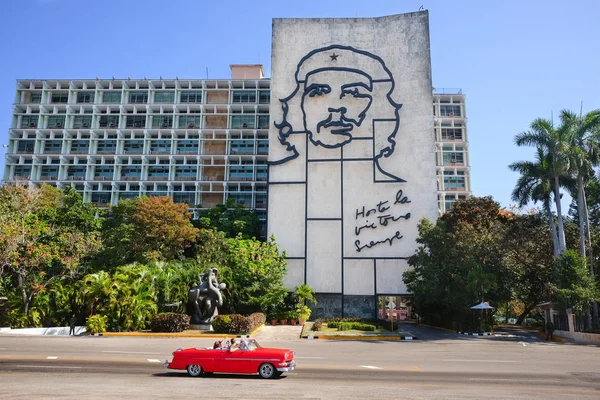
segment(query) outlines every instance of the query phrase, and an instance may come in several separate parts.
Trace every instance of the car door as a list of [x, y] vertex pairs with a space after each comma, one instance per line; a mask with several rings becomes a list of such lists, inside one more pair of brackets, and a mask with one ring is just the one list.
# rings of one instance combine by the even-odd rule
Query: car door
[[249, 373], [250, 363], [249, 351], [237, 348], [224, 351], [222, 358], [219, 363], [220, 368], [220, 372], [241, 373]]

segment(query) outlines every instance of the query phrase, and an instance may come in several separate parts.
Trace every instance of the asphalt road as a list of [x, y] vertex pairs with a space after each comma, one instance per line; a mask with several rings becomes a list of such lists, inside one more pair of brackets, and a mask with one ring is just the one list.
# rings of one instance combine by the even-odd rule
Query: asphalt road
[[254, 376], [216, 375], [203, 378], [191, 378], [184, 372], [168, 370], [160, 366], [176, 347], [208, 347], [213, 340], [195, 339], [72, 337], [30, 337], [0, 336], [0, 399], [58, 398], [62, 399], [179, 398], [215, 398], [256, 399], [305, 398], [310, 399], [357, 398], [465, 399], [472, 398], [519, 399], [600, 399], [600, 347], [547, 343], [532, 338], [518, 337], [501, 340], [459, 337], [455, 334], [424, 330], [419, 333], [427, 339], [413, 342], [385, 342], [303, 340], [263, 342], [265, 346], [290, 348], [296, 351], [297, 370], [271, 382]]

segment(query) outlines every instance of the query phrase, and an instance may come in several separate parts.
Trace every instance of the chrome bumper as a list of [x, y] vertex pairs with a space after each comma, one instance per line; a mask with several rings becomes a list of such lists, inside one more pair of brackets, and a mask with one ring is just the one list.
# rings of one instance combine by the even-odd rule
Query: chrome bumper
[[277, 371], [282, 372], [289, 372], [295, 370], [296, 366], [296, 365], [295, 361], [291, 361], [287, 367], [283, 367], [277, 368]]

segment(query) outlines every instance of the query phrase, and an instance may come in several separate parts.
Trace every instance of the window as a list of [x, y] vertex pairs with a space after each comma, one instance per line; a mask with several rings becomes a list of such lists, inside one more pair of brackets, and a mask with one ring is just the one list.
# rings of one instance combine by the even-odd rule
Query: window
[[120, 103], [121, 101], [121, 92], [104, 92], [103, 95], [103, 103]]
[[186, 91], [181, 93], [181, 98], [180, 102], [183, 103], [201, 103], [202, 101], [202, 92], [196, 91]]
[[89, 141], [87, 140], [73, 140], [71, 146], [71, 153], [76, 153], [85, 154], [89, 153]]
[[171, 115], [166, 116], [160, 115], [154, 115], [152, 119], [152, 127], [155, 128], [171, 128], [173, 124], [173, 116]]
[[457, 117], [461, 116], [461, 107], [459, 106], [447, 105], [440, 105], [440, 116], [446, 117], [450, 116], [454, 116]]
[[252, 165], [230, 165], [229, 175], [230, 179], [245, 180], [251, 180], [253, 173], [252, 169]]
[[464, 171], [457, 171], [456, 173], [453, 171], [444, 171], [444, 190], [464, 190], [466, 186], [465, 185], [465, 180]]
[[155, 92], [154, 97], [154, 102], [157, 103], [173, 103], [175, 98], [175, 92], [173, 91], [166, 91], [164, 92]]
[[45, 142], [44, 147], [44, 153], [53, 153], [57, 154], [61, 152], [62, 145], [62, 141], [58, 140], [49, 140]]
[[128, 180], [135, 179], [139, 180], [141, 176], [141, 166], [125, 166], [127, 167], [123, 167], [121, 171], [121, 175], [122, 179]]
[[262, 140], [258, 140], [257, 145], [258, 146], [257, 149], [258, 154], [268, 154], [268, 148], [269, 148], [268, 144], [268, 140], [264, 139]]
[[31, 165], [23, 166], [21, 165], [17, 165], [19, 166], [15, 166], [13, 176], [15, 177], [28, 178], [30, 177], [32, 168]]
[[181, 128], [200, 128], [201, 117], [199, 116], [180, 116], [179, 119], [179, 123], [178, 127]]
[[176, 167], [175, 172], [175, 179], [178, 180], [195, 180], [197, 175], [197, 166], [183, 166], [179, 167]]
[[86, 175], [86, 167], [73, 166], [68, 168], [67, 173], [67, 179], [72, 180], [84, 180]]
[[148, 101], [148, 93], [146, 92], [130, 92], [129, 95], [129, 103], [147, 103]]
[[259, 103], [262, 104], [269, 104], [270, 102], [270, 91], [259, 91]]
[[32, 92], [30, 96], [30, 103], [38, 104], [41, 103], [42, 93], [40, 92]]
[[98, 145], [97, 149], [98, 153], [115, 153], [116, 151], [116, 140], [102, 140], [98, 142]]
[[445, 198], [445, 209], [446, 211], [450, 210], [456, 201], [456, 198], [452, 195], [446, 195]]
[[73, 127], [74, 129], [81, 128], [89, 128], [91, 127], [92, 117], [90, 116], [76, 116], [74, 119]]
[[256, 92], [254, 91], [234, 91], [233, 93], [232, 102], [235, 103], [256, 103]]
[[231, 143], [231, 154], [235, 154], [242, 153], [250, 154], [254, 153], [254, 141], [252, 140], [233, 140]]
[[169, 173], [169, 167], [157, 166], [150, 166], [148, 169], [148, 178], [151, 179], [157, 179], [164, 180], [168, 179]]
[[[150, 145], [150, 149], [151, 153], [165, 153], [169, 154], [170, 153], [171, 145], [171, 141], [169, 140], [153, 140]], [[168, 164], [168, 160], [166, 160], [167, 162]]]
[[441, 136], [442, 140], [462, 140], [462, 129], [448, 128], [442, 128], [441, 132]]
[[119, 200], [121, 200], [132, 199], [132, 200], [139, 196], [138, 192], [121, 192], [118, 194]]
[[443, 163], [446, 164], [464, 164], [464, 153], [460, 152], [444, 152], [443, 155]]
[[22, 117], [21, 122], [21, 128], [37, 128], [38, 124], [38, 115], [26, 115]]
[[58, 176], [58, 167], [54, 166], [43, 166], [41, 169], [41, 174], [40, 179], [43, 180], [56, 180]]
[[231, 128], [235, 129], [238, 128], [255, 128], [255, 116], [253, 115], [239, 115], [237, 116], [232, 116], [231, 119]]
[[259, 115], [258, 118], [258, 129], [268, 129], [269, 127], [269, 115]]
[[182, 140], [177, 143], [177, 152], [180, 153], [192, 153], [197, 154], [198, 152], [199, 147], [198, 142], [197, 140]]
[[48, 117], [48, 128], [60, 128], [64, 127], [65, 121], [65, 116], [63, 115], [54, 115]]
[[124, 154], [142, 154], [144, 145], [143, 140], [129, 140], [124, 142], [123, 150]]
[[250, 193], [230, 193], [228, 196], [229, 199], [233, 199], [236, 203], [250, 206], [252, 202], [252, 194]]
[[195, 193], [187, 193], [183, 192], [185, 193], [174, 193], [173, 196], [173, 201], [176, 203], [183, 203], [188, 204], [192, 208], [195, 204]]
[[112, 166], [103, 166], [101, 167], [96, 167], [95, 170], [94, 179], [97, 180], [112, 180], [114, 171], [114, 167]]
[[80, 92], [78, 93], [77, 94], [77, 103], [93, 103], [94, 101], [94, 93], [92, 92]]
[[257, 166], [256, 171], [256, 180], [259, 180], [266, 181], [267, 177], [267, 166]]
[[53, 92], [51, 96], [51, 102], [54, 103], [67, 103], [68, 101], [68, 92]]
[[94, 203], [102, 205], [110, 203], [111, 196], [111, 192], [93, 192], [91, 196], [91, 202]]
[[117, 128], [119, 124], [119, 117], [117, 116], [102, 116], [100, 117], [99, 126], [101, 128], [105, 127], [112, 128]]
[[146, 116], [141, 115], [143, 116], [136, 115], [138, 116], [127, 116], [126, 121], [126, 127], [129, 128], [145, 128]]

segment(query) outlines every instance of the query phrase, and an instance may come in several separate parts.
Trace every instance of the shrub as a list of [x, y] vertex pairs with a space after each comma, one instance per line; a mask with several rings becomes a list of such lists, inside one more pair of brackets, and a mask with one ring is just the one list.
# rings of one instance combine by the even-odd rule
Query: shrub
[[323, 320], [321, 319], [316, 319], [313, 324], [312, 329], [312, 331], [320, 331], [322, 328], [323, 324]]
[[92, 334], [104, 333], [106, 330], [108, 317], [101, 315], [93, 315], [88, 317], [86, 323], [86, 329], [87, 333]]
[[261, 313], [252, 313], [254, 314], [250, 314], [247, 318], [249, 322], [249, 331], [253, 331], [254, 330], [265, 323], [266, 322], [266, 318], [265, 314]]
[[152, 332], [181, 332], [189, 327], [190, 316], [185, 314], [168, 312], [166, 313], [160, 313], [154, 316], [151, 322], [151, 328]]
[[213, 328], [216, 333], [239, 334], [243, 334], [248, 333], [265, 323], [266, 319], [265, 314], [261, 313], [254, 313], [246, 317], [238, 314], [220, 315], [215, 318], [212, 323]]
[[336, 328], [340, 331], [352, 330], [371, 331], [377, 330], [375, 325], [354, 321], [333, 321], [335, 322], [330, 322], [326, 325], [330, 328]]

